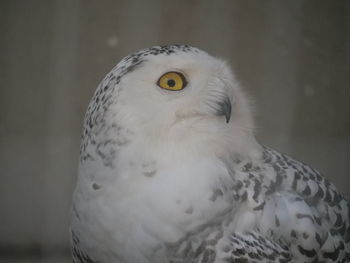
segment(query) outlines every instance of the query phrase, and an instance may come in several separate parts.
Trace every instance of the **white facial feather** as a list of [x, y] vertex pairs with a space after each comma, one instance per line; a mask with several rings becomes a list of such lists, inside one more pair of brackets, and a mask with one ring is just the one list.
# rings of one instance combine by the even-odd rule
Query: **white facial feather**
[[[113, 107], [116, 115], [112, 117], [117, 119], [143, 140], [153, 145], [163, 145], [168, 147], [168, 143], [177, 145], [185, 144], [187, 148], [200, 146], [211, 142], [208, 137], [213, 139], [212, 144], [205, 147], [216, 147], [221, 149], [227, 144], [227, 140], [231, 140], [238, 145], [243, 141], [247, 141], [249, 135], [254, 140], [252, 134], [253, 126], [249, 106], [226, 64], [202, 51], [195, 52], [180, 52], [175, 55], [162, 54], [145, 58], [144, 62], [132, 72], [124, 76], [120, 83], [120, 91], [117, 103]], [[187, 87], [180, 91], [168, 91], [157, 86], [157, 81], [162, 74], [171, 71], [177, 71], [182, 73], [188, 82]], [[232, 116], [228, 125], [224, 120], [224, 116], [217, 116], [220, 105], [219, 104], [227, 98], [232, 102]], [[236, 153], [242, 153], [242, 145]]]

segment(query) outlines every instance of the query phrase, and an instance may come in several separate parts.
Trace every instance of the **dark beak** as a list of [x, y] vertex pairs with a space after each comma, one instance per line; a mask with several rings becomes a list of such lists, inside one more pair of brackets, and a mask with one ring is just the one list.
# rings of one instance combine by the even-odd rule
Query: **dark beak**
[[217, 116], [225, 116], [227, 124], [230, 120], [231, 114], [231, 102], [228, 96], [225, 96], [224, 99], [218, 102]]

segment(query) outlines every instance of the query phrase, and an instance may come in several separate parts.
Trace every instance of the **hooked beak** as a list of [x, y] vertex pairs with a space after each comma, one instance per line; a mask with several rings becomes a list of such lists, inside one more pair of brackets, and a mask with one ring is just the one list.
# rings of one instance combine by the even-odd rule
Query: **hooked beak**
[[222, 100], [217, 102], [218, 107], [216, 113], [217, 116], [225, 116], [226, 120], [226, 124], [227, 123], [230, 121], [231, 113], [231, 102], [228, 96], [225, 96]]

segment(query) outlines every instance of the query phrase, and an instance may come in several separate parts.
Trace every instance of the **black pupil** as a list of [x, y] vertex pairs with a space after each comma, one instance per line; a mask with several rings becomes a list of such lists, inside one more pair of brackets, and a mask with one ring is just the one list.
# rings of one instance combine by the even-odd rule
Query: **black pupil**
[[174, 87], [176, 83], [175, 82], [173, 79], [169, 79], [167, 82], [168, 86], [173, 87]]

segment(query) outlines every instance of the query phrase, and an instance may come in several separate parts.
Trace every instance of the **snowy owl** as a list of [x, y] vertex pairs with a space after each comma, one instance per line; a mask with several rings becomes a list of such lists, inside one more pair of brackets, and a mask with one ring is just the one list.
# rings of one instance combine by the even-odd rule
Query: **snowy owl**
[[98, 87], [87, 109], [81, 145], [78, 180], [73, 199], [71, 221], [71, 240], [74, 263], [192, 263], [257, 262], [350, 262], [350, 206], [348, 200], [333, 185], [312, 168], [285, 155], [259, 144], [255, 139], [253, 132], [254, 127], [249, 102], [226, 63], [194, 47], [183, 45], [153, 46], [127, 56], [110, 71]]

